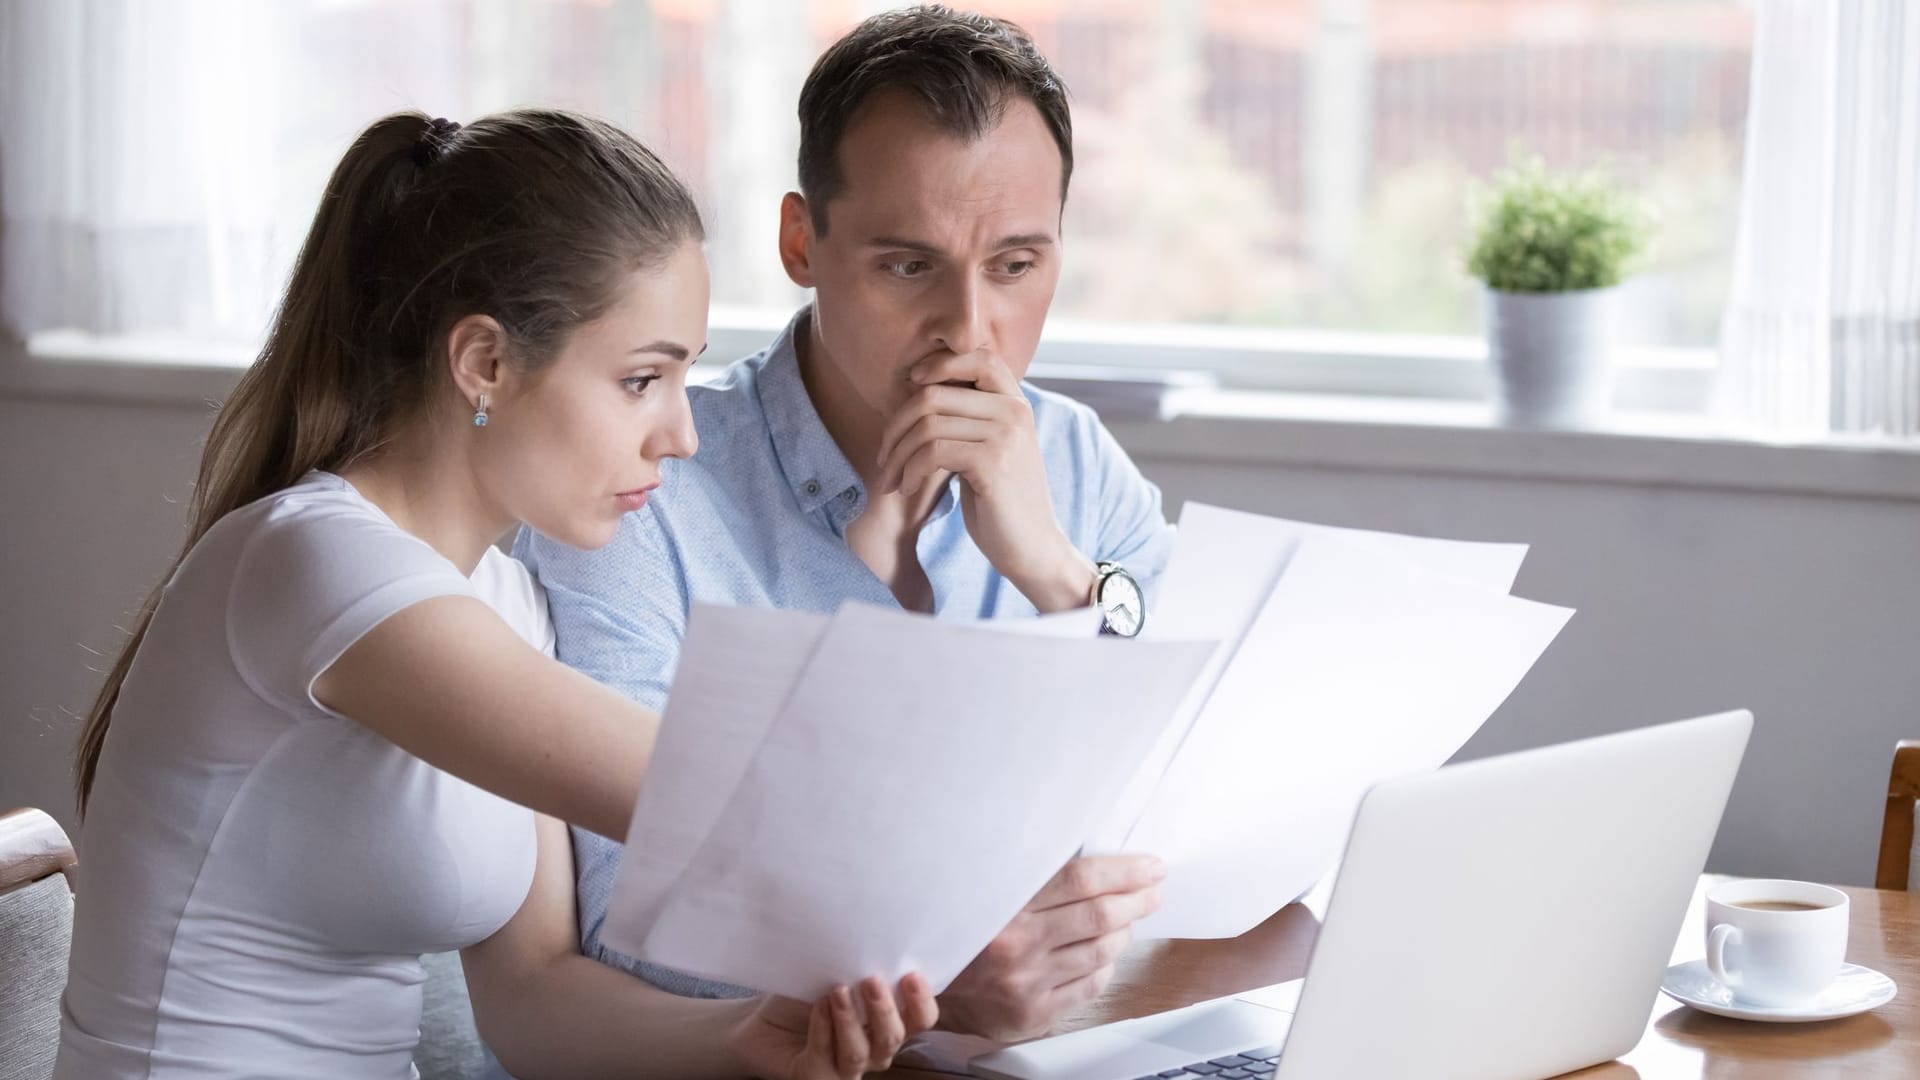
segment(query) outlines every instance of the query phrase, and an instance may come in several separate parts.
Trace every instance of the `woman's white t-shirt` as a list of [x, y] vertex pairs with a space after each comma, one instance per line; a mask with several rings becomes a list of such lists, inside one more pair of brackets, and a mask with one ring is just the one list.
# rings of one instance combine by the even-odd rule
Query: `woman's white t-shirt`
[[421, 1011], [422, 953], [462, 948], [490, 936], [516, 912], [529, 888], [536, 860], [533, 814], [437, 769], [314, 701], [309, 687], [348, 647], [390, 615], [432, 596], [481, 595], [536, 646], [551, 651], [551, 623], [526, 570], [490, 548], [472, 582], [430, 546], [400, 528], [338, 476], [314, 472], [297, 485], [230, 513], [197, 543], [169, 582], [120, 695], [80, 834], [75, 923], [57, 1078], [411, 1077]]

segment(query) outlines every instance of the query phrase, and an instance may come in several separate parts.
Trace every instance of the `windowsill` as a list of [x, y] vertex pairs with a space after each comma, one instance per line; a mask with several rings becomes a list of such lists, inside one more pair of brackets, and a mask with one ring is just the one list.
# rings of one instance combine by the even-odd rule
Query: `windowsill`
[[1793, 443], [1764, 441], [1729, 433], [1701, 414], [1621, 412], [1607, 418], [1605, 426], [1589, 430], [1524, 430], [1500, 425], [1489, 402], [1228, 391], [1181, 391], [1169, 420], [1115, 421], [1108, 426], [1132, 455], [1145, 460], [1465, 476], [1920, 501], [1920, 441], [1862, 438]]
[[58, 332], [36, 336], [25, 348], [0, 340], [0, 397], [202, 408], [225, 398], [255, 355], [247, 346], [162, 336], [101, 338], [77, 333]]
[[[1481, 400], [1212, 388], [1200, 383], [1172, 390], [1163, 419], [1113, 419], [1108, 426], [1131, 454], [1142, 459], [1241, 466], [1380, 471], [1563, 482], [1607, 483], [1920, 501], [1920, 441], [1833, 438], [1814, 443], [1772, 443], [1728, 433], [1697, 412], [1622, 411], [1593, 431], [1539, 431], [1508, 428], [1494, 421], [1491, 406]], [[202, 409], [226, 396], [251, 357], [251, 350], [163, 339], [100, 341], [79, 336], [53, 335], [35, 340], [33, 352], [0, 356], [0, 398], [84, 401]], [[714, 330], [711, 356], [743, 355], [772, 336], [762, 325]], [[701, 366], [716, 375], [720, 364]]]

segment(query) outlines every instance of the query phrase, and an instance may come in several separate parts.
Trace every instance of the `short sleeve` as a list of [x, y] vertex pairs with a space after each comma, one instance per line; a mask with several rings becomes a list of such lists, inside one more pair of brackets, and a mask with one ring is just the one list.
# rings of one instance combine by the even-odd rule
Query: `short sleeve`
[[555, 655], [555, 634], [545, 593], [523, 564], [494, 546], [486, 549], [470, 580], [479, 597], [501, 616], [518, 635], [549, 658]]
[[429, 545], [345, 498], [282, 503], [246, 542], [239, 555], [227, 605], [227, 640], [237, 673], [261, 699], [292, 712], [321, 708], [311, 695], [312, 683], [358, 640], [390, 616], [418, 602], [443, 595], [474, 596], [473, 589], [453, 565]]
[[1156, 597], [1158, 582], [1170, 559], [1176, 531], [1164, 516], [1160, 489], [1143, 475], [1099, 419], [1089, 416], [1093, 470], [1095, 474], [1099, 525], [1099, 551], [1087, 553], [1098, 559], [1120, 563], [1139, 584], [1150, 602]]

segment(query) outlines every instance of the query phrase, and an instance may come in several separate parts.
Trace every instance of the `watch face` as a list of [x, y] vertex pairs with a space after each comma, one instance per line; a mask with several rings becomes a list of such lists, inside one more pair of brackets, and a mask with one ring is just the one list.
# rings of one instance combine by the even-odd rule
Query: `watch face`
[[1145, 615], [1143, 598], [1137, 584], [1129, 575], [1123, 572], [1113, 574], [1105, 579], [1100, 592], [1099, 601], [1109, 633], [1125, 637], [1135, 637], [1141, 630]]

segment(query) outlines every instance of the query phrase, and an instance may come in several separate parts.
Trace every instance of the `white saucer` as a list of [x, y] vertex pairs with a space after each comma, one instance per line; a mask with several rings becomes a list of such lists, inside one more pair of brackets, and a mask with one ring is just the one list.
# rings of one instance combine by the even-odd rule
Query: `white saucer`
[[1731, 992], [1711, 976], [1703, 959], [1674, 965], [1667, 970], [1661, 986], [1662, 992], [1688, 1006], [1714, 1015], [1766, 1022], [1793, 1023], [1819, 1021], [1850, 1016], [1879, 1007], [1896, 997], [1897, 987], [1890, 977], [1862, 965], [1845, 964], [1835, 982], [1815, 997], [1794, 1007], [1763, 1007], [1734, 1001]]

